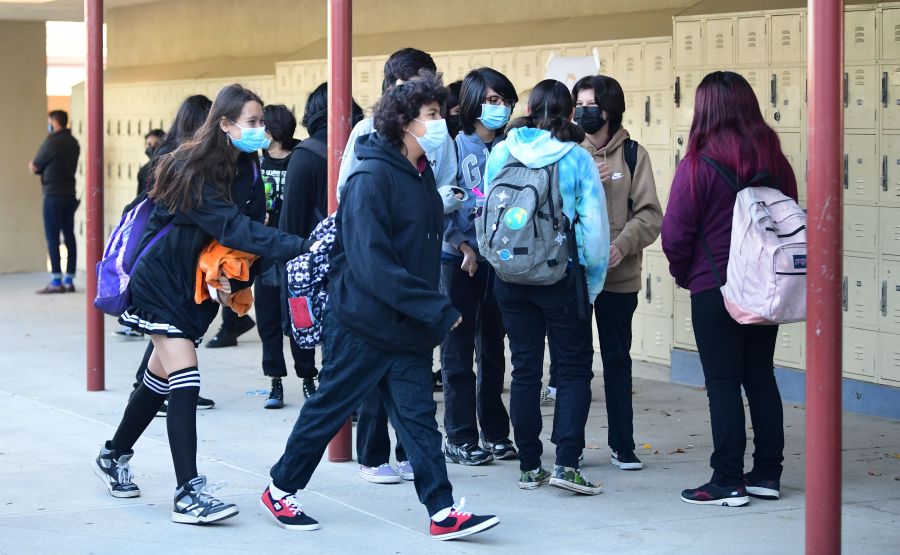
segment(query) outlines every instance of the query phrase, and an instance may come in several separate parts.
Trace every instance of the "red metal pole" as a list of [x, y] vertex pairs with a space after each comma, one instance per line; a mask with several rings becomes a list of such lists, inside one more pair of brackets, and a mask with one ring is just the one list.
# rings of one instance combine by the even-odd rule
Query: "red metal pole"
[[87, 69], [86, 92], [87, 136], [86, 163], [86, 190], [84, 195], [86, 202], [86, 285], [87, 391], [102, 391], [105, 386], [104, 332], [104, 318], [102, 313], [92, 305], [96, 294], [96, 265], [102, 255], [103, 247], [103, 168], [104, 154], [103, 131], [103, 0], [85, 0], [85, 19], [87, 31]]
[[[329, 76], [328, 97], [329, 114], [328, 121], [328, 197], [329, 212], [337, 211], [337, 183], [340, 166], [340, 160], [351, 131], [351, 113], [352, 91], [351, 73], [352, 63], [352, 0], [328, 0], [328, 72]], [[352, 423], [349, 418], [329, 444], [328, 456], [329, 462], [345, 462], [352, 459]]]
[[808, 18], [808, 192], [808, 239], [806, 428], [806, 553], [818, 555], [838, 554], [841, 550], [841, 427], [842, 412], [841, 389], [842, 336], [841, 323], [842, 242], [843, 62], [843, 0], [810, 0]]

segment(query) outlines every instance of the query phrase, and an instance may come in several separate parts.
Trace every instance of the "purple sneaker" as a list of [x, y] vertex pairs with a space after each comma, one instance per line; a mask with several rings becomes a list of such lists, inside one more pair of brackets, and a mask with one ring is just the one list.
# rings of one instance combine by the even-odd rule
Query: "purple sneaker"
[[415, 477], [413, 468], [412, 464], [408, 461], [401, 461], [397, 463], [396, 471], [402, 480], [409, 481], [413, 481]]
[[382, 484], [392, 484], [401, 482], [401, 477], [395, 469], [390, 464], [386, 463], [376, 467], [368, 467], [361, 464], [358, 471], [359, 476], [365, 480], [373, 483]]

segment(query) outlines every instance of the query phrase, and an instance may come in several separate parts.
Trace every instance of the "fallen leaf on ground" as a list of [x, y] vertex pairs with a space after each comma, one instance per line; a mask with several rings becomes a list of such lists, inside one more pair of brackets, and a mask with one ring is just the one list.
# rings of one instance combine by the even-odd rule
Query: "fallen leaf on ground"
[[867, 473], [872, 476], [880, 476], [883, 475], [879, 472], [876, 472], [870, 471]]
[[647, 449], [651, 449], [652, 447], [652, 445], [646, 443], [642, 445], [642, 448]]
[[683, 454], [687, 452], [683, 449], [681, 448], [677, 448], [674, 450], [669, 452], [669, 454]]

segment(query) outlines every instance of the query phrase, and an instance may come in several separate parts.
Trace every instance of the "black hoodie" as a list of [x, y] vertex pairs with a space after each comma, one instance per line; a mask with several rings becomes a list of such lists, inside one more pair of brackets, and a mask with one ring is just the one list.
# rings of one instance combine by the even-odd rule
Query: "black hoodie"
[[443, 219], [443, 206], [430, 167], [425, 163], [421, 176], [397, 148], [384, 141], [378, 133], [358, 138], [355, 153], [362, 162], [348, 179], [336, 219], [336, 241], [330, 254], [331, 266], [329, 277], [329, 308], [341, 323], [368, 342], [381, 349], [420, 353], [430, 351], [439, 344], [459, 316], [445, 295], [439, 292], [440, 265]]

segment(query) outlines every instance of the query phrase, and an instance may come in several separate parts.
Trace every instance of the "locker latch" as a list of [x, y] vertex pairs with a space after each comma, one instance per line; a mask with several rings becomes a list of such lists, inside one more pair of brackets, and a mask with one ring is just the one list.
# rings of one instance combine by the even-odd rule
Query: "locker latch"
[[844, 108], [849, 108], [849, 74], [845, 72], [843, 75], [843, 100]]
[[848, 312], [848, 277], [844, 275], [842, 283], [842, 308], [844, 312]]
[[882, 73], [881, 88], [881, 101], [884, 108], [888, 107], [888, 75], [887, 71]]
[[675, 80], [674, 89], [674, 102], [676, 107], [680, 107], [681, 93], [681, 88], [680, 77], [676, 76]]
[[777, 75], [772, 73], [770, 81], [770, 102], [773, 107], [777, 107]]
[[881, 181], [883, 191], [888, 191], [888, 156], [883, 154], [882, 163], [882, 170]]
[[651, 276], [652, 275], [648, 274], [646, 280], [646, 288], [645, 297], [648, 304], [652, 304], [652, 281]]
[[651, 107], [651, 97], [647, 95], [645, 102], [645, 111], [644, 120], [646, 125], [650, 127], [651, 121], [650, 111]]
[[883, 316], [887, 316], [887, 281], [882, 281], [881, 302], [881, 312]]
[[843, 160], [844, 169], [843, 176], [843, 183], [844, 189], [849, 189], [849, 158], [847, 154], [845, 154]]

